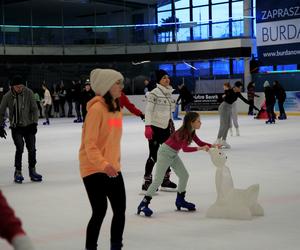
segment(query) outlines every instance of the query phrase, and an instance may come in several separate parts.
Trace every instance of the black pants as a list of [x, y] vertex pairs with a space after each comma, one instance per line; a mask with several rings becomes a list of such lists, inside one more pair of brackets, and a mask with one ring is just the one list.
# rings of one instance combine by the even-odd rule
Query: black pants
[[113, 216], [111, 226], [111, 244], [122, 245], [122, 240], [125, 223], [126, 198], [125, 189], [123, 178], [121, 172], [117, 177], [113, 178], [108, 177], [105, 173], [96, 173], [86, 177], [83, 180], [88, 196], [92, 209], [92, 215], [88, 224], [86, 234], [86, 249], [90, 249], [92, 250], [97, 249], [97, 243], [102, 223], [106, 213], [107, 207], [107, 198], [109, 199], [113, 212]]
[[77, 119], [82, 119], [81, 116], [81, 103], [79, 101], [75, 101], [75, 108]]
[[285, 115], [284, 102], [279, 102], [278, 100], [278, 104], [280, 115], [281, 116]]
[[14, 165], [17, 171], [22, 169], [22, 156], [24, 149], [24, 144], [26, 144], [26, 147], [28, 151], [28, 162], [29, 168], [34, 168], [36, 164], [36, 139], [35, 135], [36, 134], [31, 131], [30, 127], [16, 127], [18, 128], [13, 128], [11, 129], [12, 133], [12, 137], [15, 145], [16, 146], [15, 159]]
[[266, 109], [268, 116], [269, 120], [272, 119], [276, 119], [276, 114], [274, 112], [274, 104], [267, 104]]
[[248, 115], [253, 114], [254, 99], [248, 99], [249, 104]]
[[[151, 176], [153, 169], [154, 166], [157, 160], [157, 153], [160, 146], [163, 143], [169, 138], [170, 134], [170, 127], [168, 127], [165, 129], [160, 128], [155, 126], [151, 126], [153, 133], [153, 139], [148, 141], [149, 150], [149, 154], [145, 167], [145, 172], [144, 176], [147, 177]], [[167, 173], [171, 171], [170, 166], [167, 171]]]

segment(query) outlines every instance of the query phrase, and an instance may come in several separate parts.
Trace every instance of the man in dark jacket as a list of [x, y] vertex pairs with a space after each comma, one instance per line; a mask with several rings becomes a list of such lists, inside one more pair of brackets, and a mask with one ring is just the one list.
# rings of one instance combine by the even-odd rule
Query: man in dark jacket
[[287, 119], [287, 118], [284, 107], [284, 103], [286, 99], [286, 93], [284, 89], [276, 79], [273, 83], [273, 88], [278, 104], [280, 114], [278, 118], [278, 119], [283, 120]]
[[179, 103], [181, 99], [181, 103], [182, 109], [186, 111], [187, 112], [191, 111], [190, 110], [191, 103], [192, 103], [194, 99], [193, 96], [188, 89], [184, 84], [183, 82], [181, 85], [178, 85], [179, 92], [179, 96], [177, 100], [176, 104], [180, 104]]
[[14, 164], [15, 168], [14, 179], [15, 183], [22, 183], [24, 178], [22, 174], [22, 156], [24, 148], [24, 142], [28, 151], [29, 174], [32, 181], [36, 181], [38, 182], [42, 181], [42, 176], [36, 172], [36, 138], [38, 118], [38, 108], [34, 96], [34, 94], [31, 90], [24, 86], [24, 79], [20, 76], [15, 76], [11, 82], [11, 89], [3, 97], [0, 107], [0, 137], [6, 138], [6, 132], [3, 125], [6, 108], [9, 108], [9, 118], [13, 141], [16, 147], [15, 160]]
[[264, 85], [264, 91], [266, 103], [267, 111], [269, 120], [265, 122], [268, 124], [275, 123], [276, 116], [274, 112], [274, 106], [276, 101], [274, 91], [272, 87], [270, 85], [268, 81], [265, 81], [263, 87]]

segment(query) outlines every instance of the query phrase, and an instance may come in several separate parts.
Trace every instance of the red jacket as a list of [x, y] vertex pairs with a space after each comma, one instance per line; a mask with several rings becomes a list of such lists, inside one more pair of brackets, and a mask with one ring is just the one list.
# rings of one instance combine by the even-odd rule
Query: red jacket
[[135, 107], [136, 106], [132, 103], [130, 101], [126, 95], [122, 92], [120, 99], [119, 97], [120, 103], [121, 108], [125, 107], [124, 106], [133, 114], [137, 116], [140, 116], [142, 113], [142, 111]]
[[12, 241], [12, 240], [16, 235], [25, 234], [25, 232], [23, 231], [20, 219], [16, 217], [14, 212], [13, 210], [8, 204], [6, 200], [1, 191], [0, 192], [0, 236], [10, 242]]

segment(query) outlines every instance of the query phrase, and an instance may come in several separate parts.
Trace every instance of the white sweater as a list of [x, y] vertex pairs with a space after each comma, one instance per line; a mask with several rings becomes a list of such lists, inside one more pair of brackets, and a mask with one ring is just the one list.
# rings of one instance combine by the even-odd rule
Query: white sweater
[[44, 100], [43, 104], [44, 106], [48, 105], [52, 105], [52, 100], [51, 95], [48, 89], [46, 89], [44, 93]]
[[175, 105], [176, 101], [172, 98], [172, 93], [174, 90], [171, 86], [165, 87], [157, 83], [157, 87], [147, 94], [147, 101], [145, 113], [145, 125], [151, 125], [162, 128], [164, 129], [168, 127], [169, 121], [172, 117], [172, 113], [175, 109]]

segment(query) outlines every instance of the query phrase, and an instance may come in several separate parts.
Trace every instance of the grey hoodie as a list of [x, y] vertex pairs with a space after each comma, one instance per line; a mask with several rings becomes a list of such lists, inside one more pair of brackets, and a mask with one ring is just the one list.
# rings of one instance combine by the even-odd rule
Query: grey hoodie
[[[0, 125], [3, 125], [5, 113], [7, 106], [9, 110], [9, 119], [11, 127], [25, 127], [29, 125], [34, 123], [38, 123], [38, 108], [34, 97], [34, 93], [31, 90], [24, 86], [22, 92], [17, 95], [12, 89], [5, 94], [0, 105]], [[18, 121], [17, 123], [14, 115], [14, 104], [18, 109]]]

